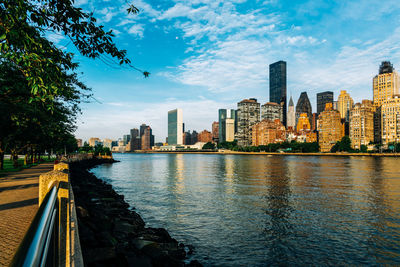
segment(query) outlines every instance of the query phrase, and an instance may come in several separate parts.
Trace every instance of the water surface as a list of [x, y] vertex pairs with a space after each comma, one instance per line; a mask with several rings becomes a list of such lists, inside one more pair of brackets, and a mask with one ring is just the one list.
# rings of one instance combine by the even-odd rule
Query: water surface
[[307, 156], [224, 155], [180, 154], [113, 154], [120, 163], [99, 166], [92, 170], [96, 176], [112, 184], [116, 191], [124, 195], [128, 203], [134, 206], [149, 226], [166, 228], [174, 238], [186, 244], [192, 244], [195, 248], [194, 258], [206, 265], [221, 266], [258, 266], [286, 264], [291, 265], [361, 265], [400, 264], [400, 159], [395, 158]]

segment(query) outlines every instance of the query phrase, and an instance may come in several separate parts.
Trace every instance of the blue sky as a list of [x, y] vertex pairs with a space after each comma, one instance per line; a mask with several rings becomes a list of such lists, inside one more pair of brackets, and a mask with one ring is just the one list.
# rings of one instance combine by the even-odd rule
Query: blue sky
[[[99, 22], [116, 34], [115, 42], [122, 49], [126, 49], [135, 66], [151, 72], [151, 77], [145, 80], [140, 73], [133, 70], [103, 63], [101, 60], [92, 60], [76, 55], [76, 60], [80, 62], [81, 80], [93, 89], [94, 97], [100, 101], [82, 105], [83, 114], [79, 118], [76, 137], [86, 139], [93, 137], [117, 139], [142, 123], [150, 124], [157, 141], [164, 141], [167, 134], [167, 111], [176, 108], [182, 108], [186, 129], [200, 131], [204, 129], [211, 130], [211, 123], [217, 120], [218, 108], [236, 108], [236, 103], [245, 98], [255, 97], [262, 103], [269, 101], [268, 65], [279, 60], [287, 60], [288, 76], [288, 96], [292, 95], [296, 104], [301, 91], [307, 91], [315, 111], [315, 93], [328, 90], [334, 91], [336, 99], [340, 90], [347, 90], [356, 102], [366, 99], [372, 99], [372, 78], [377, 73], [380, 61], [389, 60], [400, 70], [400, 3], [396, 0], [379, 1], [375, 0], [335, 1], [323, 0], [301, 1], [292, 0], [238, 1], [199, 0], [189, 1], [160, 1], [140, 0], [131, 2], [140, 9], [139, 15], [127, 15], [125, 0], [79, 0], [75, 3], [86, 11], [93, 11]], [[51, 33], [50, 38], [70, 51], [76, 51], [66, 38]]]

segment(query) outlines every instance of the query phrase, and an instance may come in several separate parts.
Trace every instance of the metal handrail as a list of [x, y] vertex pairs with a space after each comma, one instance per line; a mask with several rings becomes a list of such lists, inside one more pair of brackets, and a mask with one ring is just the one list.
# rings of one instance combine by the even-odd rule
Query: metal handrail
[[[57, 255], [58, 251], [58, 232], [59, 234], [58, 225], [58, 196], [59, 182], [56, 181], [46, 195], [35, 216], [29, 228], [12, 261], [10, 266], [56, 266]], [[49, 258], [54, 262], [49, 262]]]

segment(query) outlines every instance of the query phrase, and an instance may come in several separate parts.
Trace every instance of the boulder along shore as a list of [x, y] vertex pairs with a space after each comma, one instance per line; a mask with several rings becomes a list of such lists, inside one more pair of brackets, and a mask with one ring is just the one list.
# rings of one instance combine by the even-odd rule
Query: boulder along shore
[[103, 163], [114, 163], [114, 160], [95, 159], [70, 163], [70, 178], [75, 198], [80, 242], [85, 266], [202, 266], [198, 261], [194, 260], [187, 264], [187, 254], [193, 253], [191, 245], [187, 247], [170, 236], [166, 229], [145, 227], [145, 221], [124, 200], [124, 196], [116, 193], [110, 185], [99, 179], [93, 174], [89, 172], [90, 168]]

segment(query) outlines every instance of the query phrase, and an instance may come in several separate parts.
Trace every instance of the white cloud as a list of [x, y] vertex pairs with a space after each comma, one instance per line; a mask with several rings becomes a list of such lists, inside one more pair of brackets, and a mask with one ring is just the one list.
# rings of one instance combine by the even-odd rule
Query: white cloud
[[134, 25], [128, 28], [127, 31], [130, 34], [135, 35], [140, 38], [143, 38], [144, 34], [143, 36], [144, 30], [144, 25], [142, 24], [137, 24], [135, 25]]

